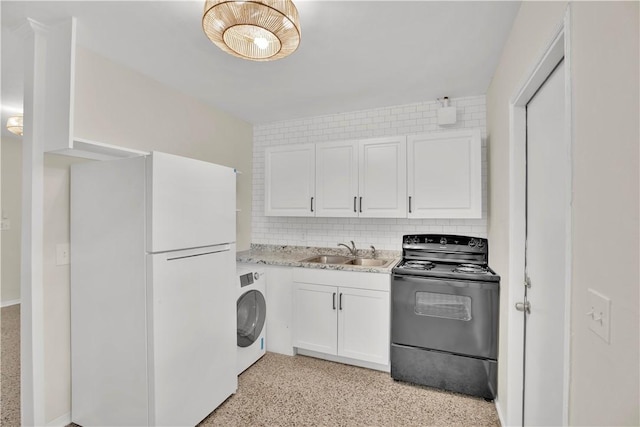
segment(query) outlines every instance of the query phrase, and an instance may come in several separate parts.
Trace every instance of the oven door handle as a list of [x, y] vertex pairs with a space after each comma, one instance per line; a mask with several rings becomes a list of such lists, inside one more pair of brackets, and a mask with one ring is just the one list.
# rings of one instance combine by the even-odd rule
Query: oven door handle
[[471, 280], [462, 280], [449, 278], [431, 277], [407, 275], [402, 275], [395, 273], [392, 275], [393, 282], [399, 281], [413, 282], [427, 287], [432, 286], [445, 286], [459, 288], [482, 289], [498, 289], [499, 287], [498, 282], [482, 282]]

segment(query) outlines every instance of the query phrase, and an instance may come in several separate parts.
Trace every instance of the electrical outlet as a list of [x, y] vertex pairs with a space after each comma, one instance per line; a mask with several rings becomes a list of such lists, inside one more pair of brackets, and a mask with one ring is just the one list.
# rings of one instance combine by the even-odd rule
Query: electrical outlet
[[2, 219], [0, 223], [0, 229], [3, 230], [8, 230], [11, 228], [10, 221], [9, 219]]
[[610, 319], [611, 303], [610, 299], [592, 289], [588, 289], [589, 305], [589, 310], [587, 313], [589, 325], [589, 329], [602, 338], [605, 342], [610, 343]]
[[62, 244], [56, 244], [56, 265], [60, 266], [63, 265], [68, 265], [70, 262], [70, 247], [68, 243]]

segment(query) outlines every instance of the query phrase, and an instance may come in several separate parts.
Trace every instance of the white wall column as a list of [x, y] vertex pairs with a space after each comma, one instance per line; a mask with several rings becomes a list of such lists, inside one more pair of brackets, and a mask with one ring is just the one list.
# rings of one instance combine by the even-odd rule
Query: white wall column
[[44, 360], [43, 307], [43, 200], [44, 137], [43, 126], [45, 112], [42, 100], [45, 96], [46, 28], [34, 21], [29, 20], [27, 25], [19, 30], [24, 34], [25, 69], [24, 92], [24, 123], [22, 185], [22, 206], [21, 289], [21, 409], [22, 426], [45, 425], [44, 407]]

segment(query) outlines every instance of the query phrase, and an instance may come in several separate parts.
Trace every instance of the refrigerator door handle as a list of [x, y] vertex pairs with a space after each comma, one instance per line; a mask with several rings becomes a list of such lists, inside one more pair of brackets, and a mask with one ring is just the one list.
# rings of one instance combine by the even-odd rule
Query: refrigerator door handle
[[170, 261], [200, 256], [229, 251], [231, 246], [228, 243], [223, 245], [211, 246], [202, 248], [198, 248], [189, 250], [183, 250], [167, 253], [167, 255], [171, 255], [165, 259], [168, 261]]

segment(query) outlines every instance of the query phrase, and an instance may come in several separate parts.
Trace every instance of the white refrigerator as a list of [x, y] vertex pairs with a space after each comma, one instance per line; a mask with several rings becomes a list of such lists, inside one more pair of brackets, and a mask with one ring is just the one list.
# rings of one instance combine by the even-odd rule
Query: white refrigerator
[[155, 152], [148, 156], [109, 161], [74, 164], [71, 169], [71, 311], [72, 421], [83, 426], [151, 425], [180, 426], [196, 425], [237, 390], [236, 361], [235, 251], [235, 172], [231, 168], [191, 159]]

